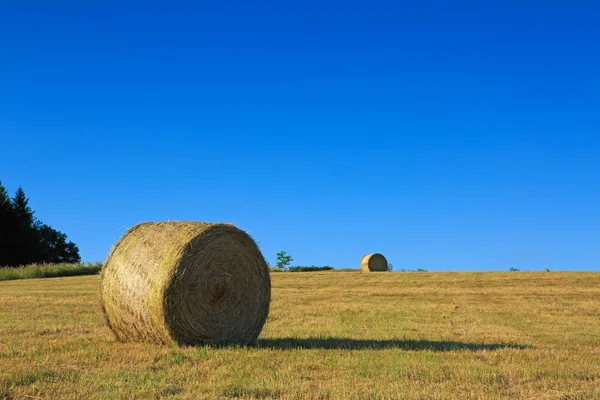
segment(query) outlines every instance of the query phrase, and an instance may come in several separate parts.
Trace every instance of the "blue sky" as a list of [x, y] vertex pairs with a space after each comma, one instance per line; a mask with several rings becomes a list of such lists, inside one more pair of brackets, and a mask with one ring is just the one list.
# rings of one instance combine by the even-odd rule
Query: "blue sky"
[[84, 261], [103, 260], [124, 230], [141, 221], [194, 220], [235, 223], [253, 235], [271, 264], [278, 250], [287, 250], [298, 264], [357, 268], [362, 254], [381, 251], [397, 269], [460, 270], [506, 270], [512, 266], [522, 269], [600, 270], [600, 5], [596, 2], [479, 1], [475, 2], [225, 2], [221, 3], [35, 2], [8, 0], [0, 5], [0, 179], [12, 194], [22, 184], [39, 219], [68, 234], [79, 246]]

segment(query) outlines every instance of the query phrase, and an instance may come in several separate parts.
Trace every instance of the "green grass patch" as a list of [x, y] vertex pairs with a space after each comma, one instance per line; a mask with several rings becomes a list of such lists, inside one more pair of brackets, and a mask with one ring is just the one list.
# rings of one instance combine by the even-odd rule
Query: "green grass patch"
[[102, 263], [87, 263], [83, 264], [42, 264], [30, 265], [19, 267], [0, 267], [0, 281], [24, 279], [63, 277], [71, 276], [94, 275], [99, 273], [102, 267]]

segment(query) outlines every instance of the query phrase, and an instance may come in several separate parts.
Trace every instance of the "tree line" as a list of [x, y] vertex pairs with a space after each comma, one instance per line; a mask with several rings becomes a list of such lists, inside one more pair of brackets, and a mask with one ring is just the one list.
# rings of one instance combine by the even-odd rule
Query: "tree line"
[[56, 230], [34, 217], [34, 212], [29, 205], [29, 200], [20, 186], [14, 197], [10, 198], [6, 189], [0, 180], [0, 266], [16, 266], [37, 263], [72, 263], [81, 261], [78, 247], [71, 241], [67, 241], [67, 235]]

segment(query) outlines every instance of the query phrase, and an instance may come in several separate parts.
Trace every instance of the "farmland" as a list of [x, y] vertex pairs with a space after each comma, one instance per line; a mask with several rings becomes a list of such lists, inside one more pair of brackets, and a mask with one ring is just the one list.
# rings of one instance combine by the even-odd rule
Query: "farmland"
[[309, 273], [272, 273], [272, 299], [270, 315], [255, 347], [169, 347], [146, 344], [116, 342], [104, 321], [99, 304], [99, 276], [91, 276], [5, 281], [0, 283], [0, 399], [159, 398], [243, 398], [322, 399], [354, 398], [475, 399], [504, 398], [579, 399], [600, 398], [600, 273], [521, 272], [487, 273], [370, 273], [332, 271]]

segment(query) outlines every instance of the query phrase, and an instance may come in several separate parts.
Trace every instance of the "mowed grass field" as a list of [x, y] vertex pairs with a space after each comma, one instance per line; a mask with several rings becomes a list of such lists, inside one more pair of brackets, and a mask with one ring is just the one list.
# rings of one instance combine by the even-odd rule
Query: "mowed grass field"
[[587, 399], [600, 398], [600, 273], [395, 273], [321, 272], [313, 273], [272, 273], [273, 290], [270, 315], [256, 347], [184, 348], [116, 342], [104, 322], [99, 303], [99, 276], [23, 280], [0, 282], [0, 399], [67, 399], [170, 398], [393, 399]]

